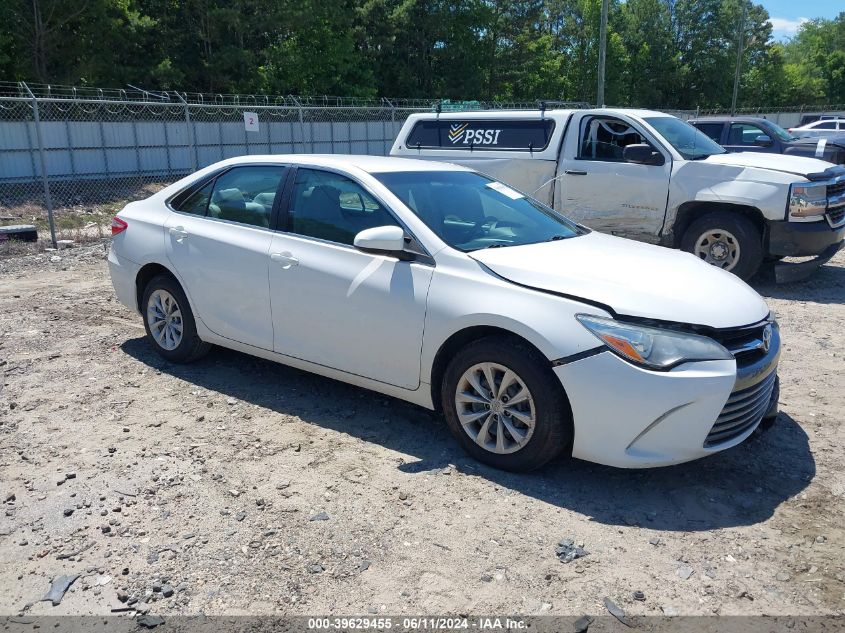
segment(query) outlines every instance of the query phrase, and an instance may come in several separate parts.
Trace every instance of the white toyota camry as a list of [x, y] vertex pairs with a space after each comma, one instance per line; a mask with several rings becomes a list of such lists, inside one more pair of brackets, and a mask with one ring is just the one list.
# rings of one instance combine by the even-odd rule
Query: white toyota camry
[[452, 432], [466, 450], [480, 460], [509, 471], [534, 469], [563, 453], [617, 467], [646, 467], [684, 462], [734, 446], [777, 415], [779, 332], [763, 299], [741, 280], [686, 254], [590, 231], [517, 191], [470, 169], [436, 162], [362, 156], [275, 155], [233, 158], [206, 168], [141, 201], [130, 203], [113, 219], [109, 264], [117, 299], [142, 315], [149, 341], [164, 358], [177, 363], [197, 359], [214, 344], [270, 359], [442, 411]]

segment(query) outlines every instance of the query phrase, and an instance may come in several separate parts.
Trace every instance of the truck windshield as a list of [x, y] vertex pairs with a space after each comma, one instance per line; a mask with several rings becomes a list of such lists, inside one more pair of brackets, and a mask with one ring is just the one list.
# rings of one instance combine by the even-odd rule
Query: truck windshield
[[685, 160], [698, 160], [713, 155], [726, 153], [725, 149], [696, 128], [682, 120], [669, 116], [663, 117], [650, 117], [643, 119], [675, 148]]
[[788, 132], [778, 125], [772, 122], [768, 122], [768, 125], [773, 133], [783, 141], [788, 141], [797, 140], [798, 137], [792, 135]]
[[413, 171], [377, 173], [372, 174], [421, 219], [431, 230], [452, 247], [466, 252], [484, 248], [512, 246], [566, 239], [587, 232], [549, 208], [504, 184], [471, 171]]

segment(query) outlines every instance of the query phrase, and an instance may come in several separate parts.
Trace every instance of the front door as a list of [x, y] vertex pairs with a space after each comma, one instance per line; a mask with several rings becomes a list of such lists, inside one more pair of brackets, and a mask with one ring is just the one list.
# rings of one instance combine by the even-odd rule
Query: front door
[[223, 173], [180, 202], [165, 223], [166, 252], [198, 317], [212, 332], [229, 339], [268, 350], [273, 349], [273, 334], [268, 283], [268, 255], [273, 237], [271, 226], [275, 197], [286, 171], [282, 166], [256, 165], [235, 167]]
[[293, 185], [287, 216], [287, 231], [274, 235], [269, 255], [270, 267], [269, 277], [272, 308], [275, 352], [407, 389], [419, 387], [420, 358], [427, 294], [433, 271], [430, 265], [383, 255], [361, 252], [352, 245], [355, 235], [366, 228], [399, 224], [390, 211], [360, 184], [338, 173], [316, 169], [299, 168]]
[[574, 126], [564, 147], [559, 165], [561, 173], [555, 193], [555, 207], [574, 220], [596, 230], [651, 242], [657, 242], [664, 221], [671, 170], [671, 158], [667, 155], [664, 165], [644, 165], [625, 162], [621, 154], [627, 145], [645, 143], [650, 144], [657, 151], [667, 154], [632, 124], [620, 118], [607, 116], [585, 116]]

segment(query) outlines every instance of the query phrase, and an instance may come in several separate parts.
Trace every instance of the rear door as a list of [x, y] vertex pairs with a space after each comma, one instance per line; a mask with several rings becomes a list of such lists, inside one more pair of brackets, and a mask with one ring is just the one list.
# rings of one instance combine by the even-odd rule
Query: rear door
[[268, 255], [273, 236], [271, 229], [278, 192], [287, 172], [287, 167], [278, 165], [242, 165], [231, 168], [199, 187], [174, 200], [165, 227], [166, 253], [190, 300], [196, 316], [213, 332], [225, 338], [268, 350], [273, 349], [273, 333], [268, 282]]
[[[566, 135], [559, 164], [559, 185], [555, 191], [555, 206], [569, 217], [596, 230], [650, 242], [657, 242], [664, 221], [672, 164], [671, 155], [649, 134], [643, 131], [631, 120], [616, 115], [574, 115]], [[626, 145], [646, 143], [665, 156], [663, 165], [645, 165], [626, 162], [621, 156]]]

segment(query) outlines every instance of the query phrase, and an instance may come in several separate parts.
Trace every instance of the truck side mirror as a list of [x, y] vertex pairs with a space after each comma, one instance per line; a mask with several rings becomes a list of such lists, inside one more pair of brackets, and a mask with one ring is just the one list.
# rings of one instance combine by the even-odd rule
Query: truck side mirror
[[765, 134], [757, 136], [754, 140], [754, 145], [761, 147], [769, 147], [773, 144], [771, 137], [768, 135]]
[[627, 162], [639, 164], [659, 166], [665, 164], [665, 159], [662, 153], [658, 152], [649, 144], [643, 143], [641, 144], [634, 144], [626, 146], [623, 150], [623, 159]]

